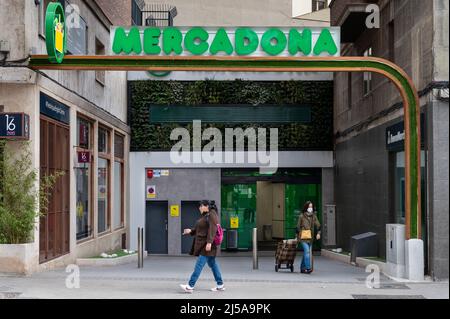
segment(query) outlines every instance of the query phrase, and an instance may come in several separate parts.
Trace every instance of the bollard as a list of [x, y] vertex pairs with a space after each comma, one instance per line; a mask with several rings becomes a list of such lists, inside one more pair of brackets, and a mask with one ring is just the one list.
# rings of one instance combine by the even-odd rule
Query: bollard
[[258, 265], [257, 246], [257, 228], [253, 228], [253, 270], [258, 269]]
[[140, 257], [141, 251], [141, 246], [140, 248], [141, 242], [141, 236], [140, 227], [138, 227], [137, 234], [137, 246], [138, 262], [138, 268], [141, 268], [141, 255]]
[[143, 236], [144, 238], [143, 232], [143, 228], [139, 227], [138, 228], [138, 246], [137, 250], [138, 258], [138, 268], [143, 268], [143, 253], [144, 249]]
[[141, 255], [140, 253], [141, 259], [141, 268], [145, 267], [144, 266], [144, 229], [142, 226], [141, 231], [141, 246], [140, 244], [141, 248]]

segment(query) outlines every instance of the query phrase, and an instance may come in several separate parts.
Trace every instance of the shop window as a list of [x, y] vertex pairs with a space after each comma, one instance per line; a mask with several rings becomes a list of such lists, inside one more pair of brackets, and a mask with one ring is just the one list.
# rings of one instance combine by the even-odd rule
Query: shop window
[[[369, 94], [371, 92], [372, 88], [372, 73], [370, 72], [364, 72], [363, 75], [363, 92], [364, 96]], [[369, 47], [368, 49], [364, 51], [363, 55], [364, 57], [368, 57], [372, 56], [372, 47]]]
[[110, 133], [107, 129], [99, 127], [98, 132], [98, 165], [97, 172], [98, 188], [97, 192], [98, 218], [98, 233], [102, 233], [108, 231], [110, 228], [110, 164], [111, 157], [110, 150]]
[[109, 144], [108, 146], [109, 133], [106, 129], [100, 128], [99, 127], [98, 134], [98, 152], [107, 155], [109, 152]]
[[115, 230], [124, 226], [124, 196], [123, 198], [124, 190], [124, 137], [118, 134], [114, 134], [114, 205], [113, 226]]
[[92, 124], [88, 121], [82, 118], [77, 118], [77, 156], [75, 160], [76, 195], [76, 236], [77, 240], [82, 240], [92, 236], [92, 232], [93, 218], [91, 201], [92, 183], [92, 164], [89, 157], [87, 161], [80, 160], [78, 154], [83, 152], [83, 156], [91, 156], [91, 138]]

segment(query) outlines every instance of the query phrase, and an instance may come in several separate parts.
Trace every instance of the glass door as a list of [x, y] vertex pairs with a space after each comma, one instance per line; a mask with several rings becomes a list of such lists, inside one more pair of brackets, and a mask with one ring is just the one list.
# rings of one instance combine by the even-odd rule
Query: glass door
[[[252, 249], [252, 230], [256, 225], [256, 183], [251, 183], [249, 184], [228, 184], [222, 185], [221, 193], [221, 225], [228, 231], [237, 230], [238, 242], [238, 249]], [[226, 237], [222, 244], [222, 249], [226, 249]]]

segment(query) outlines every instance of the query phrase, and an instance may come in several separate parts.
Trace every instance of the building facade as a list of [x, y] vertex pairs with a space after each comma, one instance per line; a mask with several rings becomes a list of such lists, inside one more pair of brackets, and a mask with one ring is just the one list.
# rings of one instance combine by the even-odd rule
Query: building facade
[[[448, 183], [448, 1], [357, 1], [335, 0], [330, 3], [332, 25], [341, 27], [342, 55], [353, 56], [375, 56], [387, 59], [402, 67], [411, 77], [419, 93], [421, 106], [422, 142], [421, 162], [422, 188], [422, 232], [425, 249], [425, 273], [436, 279], [448, 278], [448, 216], [449, 212]], [[395, 88], [386, 78], [368, 73], [355, 74], [337, 73], [334, 77], [334, 93], [335, 178], [337, 221], [337, 244], [345, 249], [350, 249], [350, 236], [371, 231], [378, 234], [379, 255], [383, 258], [386, 254], [386, 223], [404, 224], [404, 136], [403, 110], [400, 97]], [[369, 4], [375, 4], [379, 15], [375, 11], [375, 20], [366, 10]]]
[[[128, 184], [128, 168], [129, 128], [126, 123], [127, 113], [126, 72], [92, 71], [34, 71], [26, 67], [25, 63], [30, 54], [46, 54], [45, 33], [44, 27], [46, 7], [50, 1], [5, 0], [1, 2], [0, 19], [2, 24], [0, 39], [3, 43], [2, 53], [5, 61], [0, 69], [0, 112], [24, 112], [30, 116], [30, 144], [34, 169], [39, 170], [41, 175], [61, 171], [64, 175], [58, 179], [52, 192], [48, 213], [36, 220], [33, 242], [28, 244], [27, 252], [24, 257], [19, 254], [5, 256], [8, 245], [2, 245], [0, 253], [0, 271], [29, 272], [75, 263], [76, 258], [93, 256], [105, 252], [126, 247], [129, 215]], [[102, 9], [102, 2], [77, 0], [61, 0], [67, 18], [67, 54], [105, 55], [105, 48], [109, 47], [111, 21]], [[9, 141], [12, 146], [19, 142]], [[127, 23], [122, 19], [119, 23]]]
[[[198, 217], [198, 202], [203, 199], [215, 200], [221, 214], [221, 223], [226, 231], [222, 248], [249, 250], [252, 246], [252, 228], [257, 227], [260, 248], [274, 249], [277, 239], [295, 237], [295, 227], [302, 204], [307, 200], [315, 201], [321, 219], [325, 206], [334, 204], [332, 120], [332, 73], [224, 72], [177, 72], [168, 73], [128, 72], [129, 86], [129, 122], [132, 132], [130, 165], [131, 223], [133, 231], [143, 226], [146, 233], [144, 245], [148, 253], [178, 255], [187, 253], [190, 248], [190, 238], [181, 235], [182, 229], [193, 225]], [[177, 127], [185, 128], [193, 135], [192, 125], [178, 118], [162, 117], [161, 104], [175, 108], [192, 118], [206, 112], [214, 115], [214, 119], [201, 125], [202, 130], [212, 126], [224, 133], [226, 128], [279, 127], [279, 142], [278, 172], [274, 174], [260, 174], [261, 163], [246, 160], [240, 163], [209, 163], [202, 162], [176, 163], [171, 158], [171, 147], [177, 142], [170, 139], [172, 130]], [[143, 7], [142, 25], [161, 27], [171, 25], [182, 28], [192, 26], [218, 27], [255, 26], [262, 27], [329, 26], [329, 21], [303, 19], [295, 9], [295, 1], [198, 1], [194, 2], [157, 0]], [[282, 120], [283, 112], [293, 107], [306, 107], [312, 112], [306, 123], [292, 117], [286, 121]], [[270, 107], [276, 107], [277, 113], [268, 124], [263, 118]], [[136, 236], [131, 236], [131, 249], [137, 248]], [[253, 120], [242, 120], [248, 112], [253, 112]], [[156, 11], [168, 12], [165, 22]], [[232, 107], [240, 108], [236, 112], [227, 114]]]

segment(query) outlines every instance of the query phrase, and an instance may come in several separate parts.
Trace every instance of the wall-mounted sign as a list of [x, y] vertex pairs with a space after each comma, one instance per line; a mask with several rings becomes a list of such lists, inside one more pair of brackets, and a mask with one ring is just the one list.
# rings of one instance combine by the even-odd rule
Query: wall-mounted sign
[[149, 185], [148, 187], [147, 185], [146, 193], [147, 199], [152, 199], [156, 198], [156, 186], [154, 185]]
[[230, 217], [230, 228], [237, 229], [235, 228], [239, 228], [239, 217], [237, 216], [233, 216], [235, 217]]
[[[387, 150], [392, 151], [400, 151], [404, 150], [405, 131], [404, 126], [404, 121], [397, 123], [386, 128], [386, 146]], [[420, 117], [421, 139], [421, 147], [424, 147], [425, 143], [424, 144], [425, 138], [425, 118], [423, 112]]]
[[45, 115], [51, 118], [66, 124], [70, 124], [70, 111], [69, 107], [60, 102], [41, 92], [40, 95], [40, 110], [41, 114]]
[[297, 27], [293, 28], [279, 27], [169, 27], [162, 28], [153, 27], [112, 27], [110, 32], [111, 38], [111, 55], [170, 55], [193, 56], [340, 56], [340, 29], [336, 27]]
[[22, 113], [0, 113], [0, 138], [11, 139], [21, 139], [28, 140], [30, 135], [30, 124], [29, 115]]
[[59, 2], [50, 2], [47, 7], [45, 19], [45, 24], [46, 46], [49, 59], [52, 63], [61, 63], [64, 57], [66, 50], [66, 34], [65, 15], [63, 7]]
[[171, 217], [179, 217], [179, 205], [171, 205], [170, 207], [170, 211]]
[[89, 163], [90, 161], [90, 152], [88, 151], [78, 151], [78, 163]]
[[161, 170], [161, 176], [169, 176], [170, 175], [170, 171], [168, 170]]

